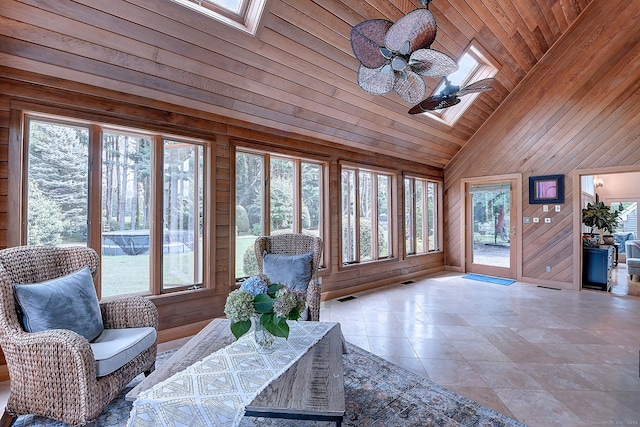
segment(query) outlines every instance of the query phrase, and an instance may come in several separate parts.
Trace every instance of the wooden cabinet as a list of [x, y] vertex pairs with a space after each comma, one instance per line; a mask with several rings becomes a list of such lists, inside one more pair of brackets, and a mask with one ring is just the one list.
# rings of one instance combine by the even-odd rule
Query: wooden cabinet
[[600, 248], [583, 248], [583, 259], [582, 286], [585, 288], [593, 288], [606, 291], [610, 291], [612, 280], [612, 271], [614, 264], [614, 248], [611, 246]]

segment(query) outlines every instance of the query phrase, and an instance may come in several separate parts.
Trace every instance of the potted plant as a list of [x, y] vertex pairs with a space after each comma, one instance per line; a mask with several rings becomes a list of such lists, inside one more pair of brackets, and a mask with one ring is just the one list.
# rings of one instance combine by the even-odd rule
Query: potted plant
[[[591, 236], [592, 238], [597, 235], [596, 231], [599, 230], [606, 231], [612, 234], [618, 225], [620, 220], [619, 216], [622, 209], [621, 205], [618, 210], [611, 210], [610, 206], [605, 205], [604, 202], [597, 202], [595, 203], [588, 203], [586, 207], [582, 209], [582, 221], [585, 226], [590, 227]], [[585, 242], [588, 246], [595, 244], [595, 245], [599, 244], [599, 240], [597, 237], [594, 243], [593, 239], [589, 244]]]

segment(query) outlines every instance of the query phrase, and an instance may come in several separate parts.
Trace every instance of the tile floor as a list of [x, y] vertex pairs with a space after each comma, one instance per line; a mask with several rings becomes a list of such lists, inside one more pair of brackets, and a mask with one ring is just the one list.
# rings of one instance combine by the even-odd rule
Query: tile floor
[[[553, 426], [640, 425], [640, 327], [640, 297], [619, 295], [637, 285], [628, 286], [625, 264], [619, 264], [613, 293], [590, 291], [577, 292], [553, 290], [521, 283], [504, 286], [464, 279], [457, 273], [444, 273], [422, 279], [406, 285], [393, 285], [377, 290], [354, 294], [358, 298], [343, 302], [332, 300], [321, 303], [321, 320], [340, 322], [345, 336], [348, 341], [530, 426]], [[8, 382], [0, 383], [0, 406], [5, 404], [8, 393]], [[161, 352], [182, 345], [187, 338], [158, 346]]]
[[[340, 321], [346, 340], [425, 377], [437, 383], [531, 426], [640, 425], [640, 298], [587, 290], [581, 292], [547, 289], [520, 283], [504, 286], [463, 279], [460, 274], [445, 273], [403, 285], [392, 285], [383, 289], [355, 294], [356, 299], [343, 302], [332, 300], [321, 305], [321, 320]], [[626, 265], [619, 264], [616, 281], [627, 284]], [[616, 289], [622, 294], [624, 285]]]

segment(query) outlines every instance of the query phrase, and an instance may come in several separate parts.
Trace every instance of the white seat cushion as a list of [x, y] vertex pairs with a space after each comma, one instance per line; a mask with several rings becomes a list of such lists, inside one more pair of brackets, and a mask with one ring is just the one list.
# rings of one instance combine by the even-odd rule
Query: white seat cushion
[[107, 375], [115, 371], [133, 359], [156, 342], [157, 333], [154, 327], [142, 327], [140, 328], [110, 329], [104, 329], [103, 333], [90, 343], [96, 362], [96, 369], [98, 377]]
[[640, 267], [640, 258], [627, 258], [627, 266], [630, 267]]

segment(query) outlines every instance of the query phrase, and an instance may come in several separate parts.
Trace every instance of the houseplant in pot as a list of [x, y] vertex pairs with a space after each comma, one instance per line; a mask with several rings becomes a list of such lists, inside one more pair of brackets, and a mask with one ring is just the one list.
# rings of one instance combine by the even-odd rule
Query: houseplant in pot
[[619, 218], [621, 207], [617, 210], [613, 210], [602, 202], [597, 202], [593, 203], [588, 203], [586, 207], [582, 209], [582, 221], [585, 226], [590, 227], [591, 239], [583, 239], [583, 243], [587, 246], [599, 246], [599, 236], [597, 232], [599, 229], [603, 232], [613, 233], [621, 218]]

